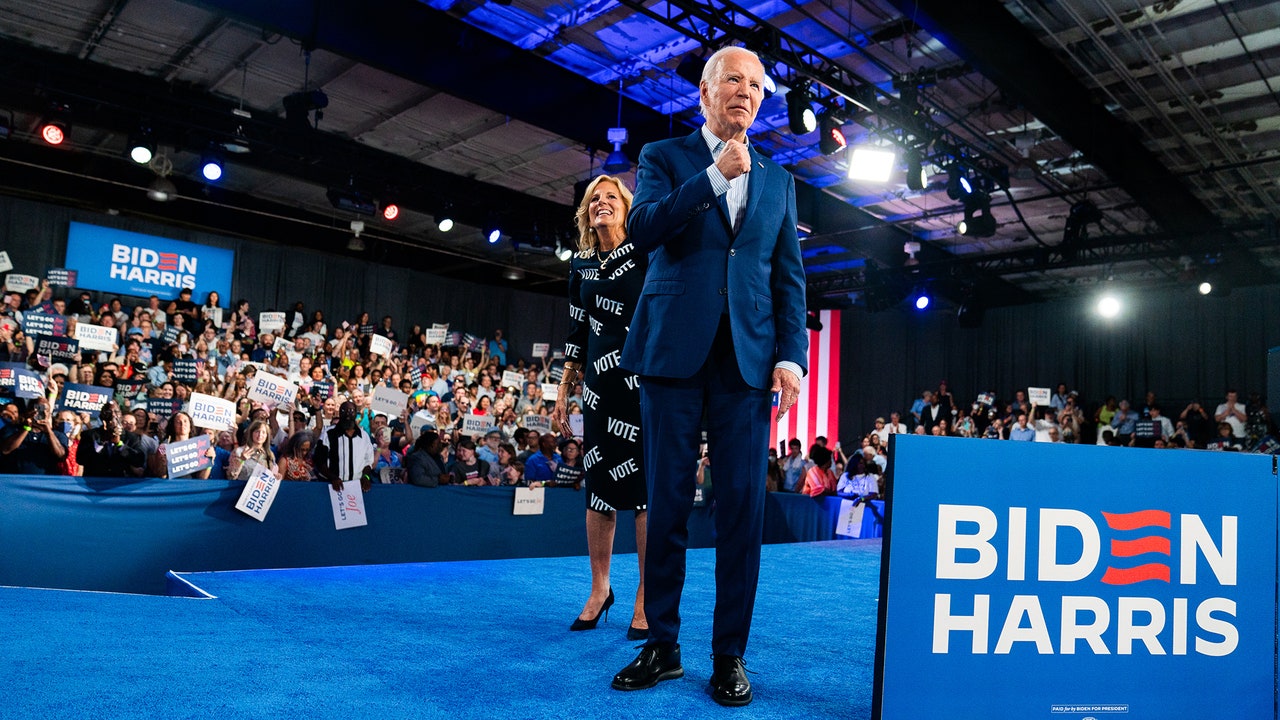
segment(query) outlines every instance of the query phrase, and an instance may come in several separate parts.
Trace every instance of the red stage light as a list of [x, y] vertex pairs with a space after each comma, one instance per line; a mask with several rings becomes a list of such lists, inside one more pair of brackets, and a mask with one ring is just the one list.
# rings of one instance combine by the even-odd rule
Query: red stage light
[[40, 129], [41, 136], [48, 144], [57, 146], [62, 144], [66, 138], [66, 134], [64, 128], [57, 124], [50, 122], [46, 122]]
[[384, 206], [382, 213], [384, 218], [389, 221], [392, 221], [398, 218], [400, 211], [398, 205], [391, 203]]

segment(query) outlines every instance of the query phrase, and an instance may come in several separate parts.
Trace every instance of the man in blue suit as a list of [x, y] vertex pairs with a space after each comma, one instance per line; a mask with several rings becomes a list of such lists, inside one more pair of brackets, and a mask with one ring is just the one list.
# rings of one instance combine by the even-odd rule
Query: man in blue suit
[[753, 52], [730, 46], [708, 59], [700, 84], [701, 110], [707, 123], [688, 137], [650, 143], [641, 152], [634, 200], [628, 220], [629, 236], [636, 248], [650, 253], [650, 266], [620, 362], [639, 376], [649, 503], [645, 572], [645, 610], [651, 637], [636, 659], [613, 678], [614, 689], [639, 690], [683, 675], [678, 640], [688, 520], [693, 500], [700, 434], [705, 420], [711, 464], [716, 473], [716, 604], [714, 609], [712, 695], [722, 705], [747, 705], [753, 697], [743, 662], [758, 580], [772, 393], [780, 392], [779, 418], [794, 404], [806, 366], [805, 281], [797, 235], [794, 181], [789, 173], [750, 147], [746, 132], [754, 121], [763, 97], [764, 68]]

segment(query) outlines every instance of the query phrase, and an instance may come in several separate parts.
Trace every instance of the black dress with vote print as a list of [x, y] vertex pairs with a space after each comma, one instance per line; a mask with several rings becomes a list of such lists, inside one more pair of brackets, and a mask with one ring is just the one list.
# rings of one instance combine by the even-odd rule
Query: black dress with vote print
[[626, 335], [642, 288], [647, 267], [647, 256], [636, 249], [626, 240], [609, 253], [590, 251], [575, 254], [570, 274], [570, 333], [565, 346], [565, 359], [583, 365], [583, 466], [586, 472], [587, 506], [595, 511], [646, 510], [647, 490], [643, 464], [638, 377], [619, 366]]

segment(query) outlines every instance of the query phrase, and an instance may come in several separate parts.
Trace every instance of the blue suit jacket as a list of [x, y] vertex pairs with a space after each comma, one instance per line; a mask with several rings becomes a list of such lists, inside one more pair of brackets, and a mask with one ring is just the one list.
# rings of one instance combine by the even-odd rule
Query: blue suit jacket
[[689, 136], [646, 144], [641, 152], [637, 173], [637, 187], [628, 220], [628, 236], [639, 251], [650, 252], [650, 265], [622, 355], [622, 366], [644, 376], [689, 378], [704, 365], [726, 304], [741, 375], [753, 388], [768, 389], [775, 363], [786, 359], [807, 370], [808, 337], [805, 325], [805, 278], [797, 236], [794, 180], [788, 172], [752, 149], [746, 214], [736, 237], [731, 228], [726, 198], [716, 196], [705, 171], [714, 161], [699, 129]]

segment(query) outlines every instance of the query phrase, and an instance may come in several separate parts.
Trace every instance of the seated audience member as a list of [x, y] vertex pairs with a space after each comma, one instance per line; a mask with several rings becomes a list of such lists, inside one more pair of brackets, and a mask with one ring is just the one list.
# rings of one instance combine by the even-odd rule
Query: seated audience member
[[43, 397], [29, 401], [26, 411], [21, 413], [19, 422], [6, 426], [0, 439], [0, 468], [7, 473], [31, 475], [59, 475], [61, 462], [66, 458], [69, 439], [61, 429], [54, 426], [51, 407]]
[[826, 448], [816, 444], [809, 449], [809, 456], [812, 466], [806, 471], [803, 492], [811, 497], [816, 497], [836, 494], [837, 480], [831, 469], [832, 461], [832, 452]]
[[881, 469], [875, 463], [866, 467], [865, 472], [852, 474], [847, 471], [840, 478], [837, 485], [836, 494], [841, 497], [869, 499], [878, 499], [880, 494], [879, 480], [882, 475]]
[[282, 480], [289, 481], [310, 481], [315, 479], [315, 472], [312, 454], [315, 436], [309, 431], [301, 430], [290, 435], [280, 447], [279, 459], [280, 475]]
[[[909, 431], [907, 426], [902, 420], [900, 413], [895, 411], [890, 414], [889, 422], [886, 425], [886, 434], [908, 434]], [[882, 437], [882, 445], [887, 446], [887, 436]]]
[[1243, 447], [1239, 440], [1235, 437], [1233, 425], [1225, 421], [1218, 424], [1218, 437], [1207, 444], [1205, 449], [1219, 451], [1229, 451], [1238, 452], [1243, 451]]
[[783, 475], [783, 483], [782, 490], [788, 492], [800, 492], [803, 488], [804, 475], [809, 466], [809, 462], [805, 459], [802, 453], [802, 445], [799, 439], [793, 437], [788, 444], [788, 454], [780, 460], [779, 465]]
[[570, 487], [576, 490], [580, 490], [584, 472], [582, 464], [582, 453], [580, 443], [575, 439], [569, 438], [559, 444], [561, 461], [557, 464], [553, 480], [548, 484], [557, 487]]
[[1115, 433], [1117, 443], [1121, 445], [1130, 445], [1136, 429], [1136, 424], [1139, 418], [1138, 412], [1132, 409], [1128, 400], [1121, 400], [1118, 408], [1111, 420], [1111, 426]]
[[[557, 469], [562, 461], [560, 454], [556, 452], [557, 444], [555, 436], [551, 433], [545, 433], [538, 438], [539, 451], [529, 456], [525, 463], [525, 478], [531, 487], [536, 487], [554, 480]], [[531, 430], [530, 435], [534, 435]]]
[[1102, 441], [1102, 435], [1104, 431], [1112, 428], [1111, 422], [1118, 410], [1118, 408], [1115, 396], [1108, 396], [1103, 405], [1098, 408], [1094, 415], [1094, 421], [1097, 426], [1098, 444], [1107, 444]]
[[146, 455], [136, 434], [125, 431], [119, 406], [113, 401], [107, 401], [98, 415], [102, 427], [95, 428], [83, 435], [78, 447], [76, 460], [83, 468], [85, 477], [119, 477], [138, 478], [143, 476], [145, 471]]
[[488, 475], [488, 463], [476, 457], [475, 443], [469, 437], [462, 437], [456, 443], [456, 457], [447, 469], [453, 478], [455, 483], [470, 486], [481, 486], [486, 484]]
[[1046, 432], [1046, 437], [1045, 442], [1052, 443], [1061, 443], [1063, 442], [1061, 430], [1055, 426], [1050, 428]]
[[1185, 423], [1187, 437], [1194, 441], [1197, 446], [1203, 446], [1216, 436], [1216, 425], [1205, 408], [1198, 400], [1194, 400], [1185, 407], [1178, 418]]
[[408, 483], [416, 486], [432, 488], [442, 484], [449, 484], [450, 477], [446, 470], [446, 463], [442, 454], [443, 447], [439, 434], [432, 430], [424, 430], [419, 436], [404, 461]]
[[1017, 418], [1015, 426], [1009, 430], [1009, 439], [1015, 441], [1027, 441], [1034, 442], [1036, 438], [1036, 433], [1035, 429], [1029, 426], [1027, 413], [1021, 411], [1017, 413]]
[[1167, 442], [1172, 438], [1174, 433], [1174, 428], [1170, 419], [1164, 415], [1159, 405], [1152, 404], [1146, 409], [1149, 414], [1149, 419], [1155, 424], [1156, 438]]

